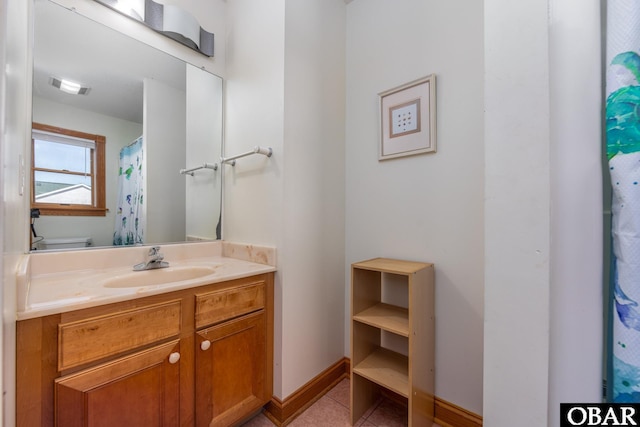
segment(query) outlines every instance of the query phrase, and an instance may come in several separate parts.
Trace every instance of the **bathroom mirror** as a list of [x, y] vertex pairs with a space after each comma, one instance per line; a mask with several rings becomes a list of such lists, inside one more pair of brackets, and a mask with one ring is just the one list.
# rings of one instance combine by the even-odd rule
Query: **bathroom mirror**
[[[142, 137], [143, 142], [142, 185], [140, 190], [144, 196], [140, 224], [143, 229], [143, 244], [160, 244], [184, 241], [213, 240], [220, 238], [221, 198], [221, 171], [205, 168], [190, 174], [180, 174], [181, 169], [196, 167], [205, 163], [218, 163], [222, 152], [222, 79], [119, 32], [48, 0], [34, 0], [33, 122], [106, 137], [105, 171], [106, 205], [108, 210], [105, 216], [58, 216], [44, 215], [31, 219], [33, 226], [31, 250], [56, 249], [41, 242], [71, 238], [82, 241], [90, 237], [92, 247], [112, 246], [119, 222], [118, 211], [123, 203], [118, 203], [120, 150]], [[87, 95], [72, 95], [59, 90], [50, 83], [57, 79], [70, 79], [88, 88]]]

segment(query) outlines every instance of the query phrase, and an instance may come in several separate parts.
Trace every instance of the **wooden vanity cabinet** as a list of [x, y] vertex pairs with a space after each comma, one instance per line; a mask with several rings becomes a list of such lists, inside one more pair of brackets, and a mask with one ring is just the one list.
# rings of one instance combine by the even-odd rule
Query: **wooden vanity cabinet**
[[[267, 326], [267, 316], [265, 312], [267, 289], [264, 282], [258, 281], [237, 288], [196, 295], [196, 342], [196, 427], [234, 425], [249, 413], [254, 413], [271, 399], [272, 380], [270, 374], [272, 362], [272, 349], [268, 349]], [[231, 314], [232, 320], [225, 321]]]
[[272, 393], [273, 337], [273, 272], [251, 277], [65, 313], [17, 321], [17, 360], [16, 419], [19, 426], [109, 427], [114, 426], [229, 426], [245, 419], [269, 401]]
[[55, 425], [68, 427], [159, 426], [179, 426], [180, 378], [180, 341], [173, 341], [114, 361], [100, 366], [62, 377], [55, 381]]

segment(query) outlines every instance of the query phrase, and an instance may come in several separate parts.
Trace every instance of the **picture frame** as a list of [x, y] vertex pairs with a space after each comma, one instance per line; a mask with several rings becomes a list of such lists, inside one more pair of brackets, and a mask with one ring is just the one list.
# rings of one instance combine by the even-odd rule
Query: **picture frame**
[[419, 154], [436, 152], [436, 78], [435, 73], [377, 94], [379, 98], [381, 131], [379, 146], [379, 161], [395, 158]]

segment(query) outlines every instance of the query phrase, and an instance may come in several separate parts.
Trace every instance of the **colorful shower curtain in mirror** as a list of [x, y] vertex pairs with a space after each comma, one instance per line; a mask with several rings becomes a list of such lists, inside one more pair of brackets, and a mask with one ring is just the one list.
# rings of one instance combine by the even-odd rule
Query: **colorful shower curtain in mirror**
[[113, 245], [129, 245], [140, 244], [144, 242], [143, 217], [143, 160], [143, 138], [141, 137], [120, 151], [118, 185], [118, 195], [115, 219], [115, 228], [113, 240]]
[[611, 325], [608, 355], [608, 371], [607, 401], [629, 403], [640, 403], [640, 53], [640, 3], [636, 0], [608, 0], [607, 6], [606, 91], [606, 138], [608, 162], [612, 188], [612, 253]]

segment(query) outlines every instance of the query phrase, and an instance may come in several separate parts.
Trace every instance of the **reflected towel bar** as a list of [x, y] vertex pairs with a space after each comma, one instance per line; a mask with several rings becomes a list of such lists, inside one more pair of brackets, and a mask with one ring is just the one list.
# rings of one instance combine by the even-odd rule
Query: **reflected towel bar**
[[201, 169], [210, 169], [217, 170], [218, 168], [218, 164], [216, 163], [212, 164], [208, 163], [205, 163], [201, 166], [196, 167], [189, 169], [183, 169], [179, 170], [180, 174], [187, 174], [191, 176], [194, 176], [194, 171]]
[[272, 154], [272, 150], [270, 147], [264, 148], [265, 147], [256, 146], [253, 150], [238, 155], [227, 157], [221, 157], [221, 163], [226, 163], [232, 165], [230, 166], [235, 166], [235, 160], [244, 157], [255, 154], [261, 154], [271, 158]]

